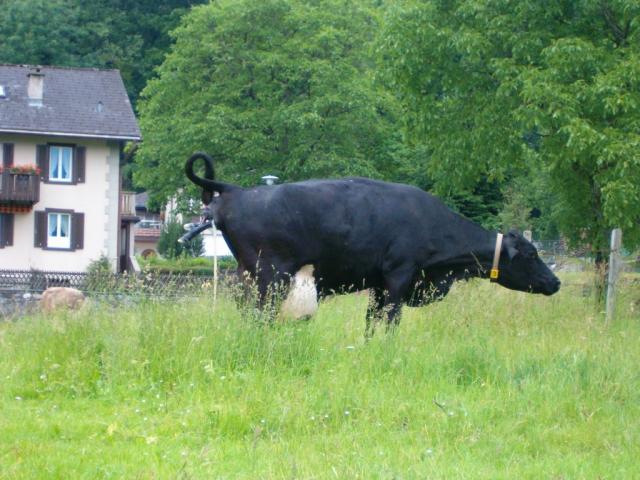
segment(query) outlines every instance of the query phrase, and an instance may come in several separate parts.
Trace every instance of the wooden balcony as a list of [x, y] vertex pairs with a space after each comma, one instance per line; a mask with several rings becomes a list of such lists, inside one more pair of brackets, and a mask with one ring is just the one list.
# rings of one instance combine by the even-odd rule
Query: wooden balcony
[[122, 221], [135, 223], [141, 219], [136, 215], [135, 202], [135, 192], [121, 192], [120, 197], [120, 216]]
[[40, 185], [40, 175], [32, 174], [14, 173], [5, 171], [0, 174], [0, 210], [6, 213], [26, 211], [30, 211], [33, 205], [39, 201]]

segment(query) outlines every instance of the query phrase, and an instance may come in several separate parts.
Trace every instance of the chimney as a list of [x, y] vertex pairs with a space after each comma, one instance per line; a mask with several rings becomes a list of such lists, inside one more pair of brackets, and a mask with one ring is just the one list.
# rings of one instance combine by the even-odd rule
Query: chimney
[[44, 77], [44, 73], [42, 73], [40, 68], [33, 68], [28, 74], [28, 87], [27, 91], [30, 106], [43, 106]]

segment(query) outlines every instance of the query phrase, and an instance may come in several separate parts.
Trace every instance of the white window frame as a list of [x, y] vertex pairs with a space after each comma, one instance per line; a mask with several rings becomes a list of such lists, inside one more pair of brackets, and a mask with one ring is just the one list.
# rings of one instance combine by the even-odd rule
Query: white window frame
[[[73, 216], [71, 213], [51, 212], [47, 214], [47, 247], [55, 249], [65, 249], [70, 250], [71, 246], [72, 224]], [[63, 221], [62, 217], [67, 217], [68, 221], [67, 226], [67, 231], [65, 236], [60, 235], [61, 231], [61, 226]], [[52, 227], [52, 222], [56, 222], [56, 235], [51, 235]]]
[[[51, 182], [68, 183], [73, 183], [73, 157], [74, 151], [73, 147], [65, 145], [50, 145], [49, 150], [49, 176], [48, 180]], [[62, 173], [63, 151], [69, 150], [69, 160], [68, 173], [67, 177], [61, 177]], [[58, 170], [58, 177], [53, 176], [54, 170], [54, 164], [57, 164]]]

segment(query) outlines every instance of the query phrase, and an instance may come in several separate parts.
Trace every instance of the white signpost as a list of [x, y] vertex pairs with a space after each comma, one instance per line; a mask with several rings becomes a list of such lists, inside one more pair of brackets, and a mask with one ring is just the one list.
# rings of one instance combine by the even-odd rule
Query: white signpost
[[606, 305], [606, 322], [608, 323], [613, 320], [615, 313], [615, 304], [616, 286], [619, 276], [621, 266], [620, 257], [620, 250], [622, 242], [622, 230], [618, 228], [611, 231], [611, 245], [609, 265]]

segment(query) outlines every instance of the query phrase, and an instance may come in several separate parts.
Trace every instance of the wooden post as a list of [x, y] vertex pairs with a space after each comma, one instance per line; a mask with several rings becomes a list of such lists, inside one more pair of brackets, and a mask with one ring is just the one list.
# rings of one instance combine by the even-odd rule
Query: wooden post
[[530, 242], [532, 241], [532, 231], [530, 230], [524, 230], [523, 233], [524, 238]]
[[615, 305], [616, 285], [618, 280], [620, 269], [620, 257], [619, 253], [622, 241], [622, 230], [618, 228], [611, 231], [611, 245], [609, 265], [606, 304], [606, 322], [608, 323], [613, 320], [615, 312]]

